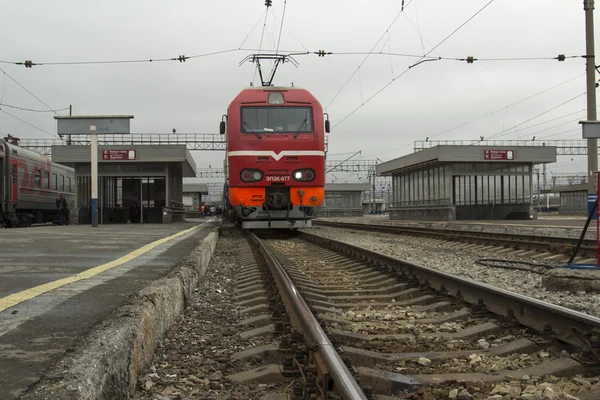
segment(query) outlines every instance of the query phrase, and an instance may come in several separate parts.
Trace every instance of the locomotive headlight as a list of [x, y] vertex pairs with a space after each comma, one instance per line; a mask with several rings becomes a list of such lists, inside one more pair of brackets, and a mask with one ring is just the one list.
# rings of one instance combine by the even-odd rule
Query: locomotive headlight
[[254, 180], [256, 180], [257, 181], [262, 179], [262, 174], [259, 170], [253, 172], [253, 176]]
[[296, 170], [293, 172], [293, 176], [294, 180], [304, 182], [310, 182], [314, 180], [315, 178], [315, 171], [309, 168], [304, 168], [306, 169], [300, 169]]
[[268, 103], [271, 104], [284, 104], [284, 102], [285, 102], [283, 93], [279, 92], [270, 92], [268, 95]]

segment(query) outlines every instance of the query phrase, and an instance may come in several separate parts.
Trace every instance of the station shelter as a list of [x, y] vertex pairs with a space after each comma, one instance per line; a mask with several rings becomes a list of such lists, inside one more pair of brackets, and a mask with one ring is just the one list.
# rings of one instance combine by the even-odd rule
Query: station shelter
[[381, 198], [377, 198], [373, 199], [372, 198], [368, 199], [362, 199], [362, 206], [365, 214], [381, 214], [387, 211], [387, 207], [386, 200]]
[[[196, 165], [185, 145], [132, 145], [128, 146], [98, 146], [98, 212], [100, 224], [130, 222], [131, 209], [135, 202], [140, 209], [134, 222], [149, 223], [167, 223], [185, 219], [185, 212], [183, 202], [183, 177], [196, 177]], [[74, 168], [76, 187], [75, 209], [71, 210], [71, 221], [81, 224], [91, 224], [91, 147], [84, 145], [52, 145], [52, 161]]]
[[183, 183], [183, 204], [186, 211], [199, 211], [203, 204], [202, 195], [207, 196], [209, 193], [208, 189], [208, 185], [204, 184]]
[[333, 183], [327, 184], [326, 182], [325, 188], [324, 205], [317, 210], [317, 216], [322, 217], [358, 216], [364, 215], [364, 211], [361, 204], [362, 194], [369, 190], [369, 183]]
[[389, 208], [389, 219], [438, 220], [525, 219], [537, 218], [536, 207], [532, 198], [534, 165], [556, 162], [556, 147], [546, 146], [448, 146], [443, 145], [423, 150], [377, 165], [377, 176], [392, 176], [392, 203]]

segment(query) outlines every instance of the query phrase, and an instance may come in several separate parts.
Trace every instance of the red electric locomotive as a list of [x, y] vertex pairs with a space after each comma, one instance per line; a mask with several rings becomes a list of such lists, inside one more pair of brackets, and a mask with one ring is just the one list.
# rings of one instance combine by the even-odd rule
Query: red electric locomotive
[[58, 211], [56, 207], [56, 200], [58, 193], [62, 193], [69, 207], [73, 207], [75, 195], [74, 169], [53, 162], [47, 157], [20, 147], [13, 141], [0, 140], [0, 223], [6, 227], [29, 226], [34, 223], [54, 222]]
[[228, 214], [242, 223], [242, 227], [249, 229], [272, 228], [298, 228], [311, 227], [317, 209], [323, 203], [325, 179], [325, 132], [329, 132], [329, 120], [324, 120], [322, 107], [312, 94], [306, 90], [294, 87], [251, 87], [242, 91], [229, 105], [226, 121], [221, 122], [221, 134], [227, 134], [226, 173], [226, 185], [224, 195]]

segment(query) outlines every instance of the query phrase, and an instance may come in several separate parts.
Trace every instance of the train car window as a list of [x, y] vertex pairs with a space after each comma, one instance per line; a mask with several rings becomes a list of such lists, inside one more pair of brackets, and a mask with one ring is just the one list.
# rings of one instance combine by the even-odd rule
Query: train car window
[[37, 188], [41, 188], [42, 186], [41, 178], [42, 179], [41, 173], [39, 170], [35, 170], [35, 187]]
[[57, 190], [57, 174], [53, 173], [52, 176], [52, 182], [51, 189], [53, 190]]
[[60, 178], [60, 189], [58, 190], [63, 191], [65, 190], [65, 177], [61, 175]]
[[45, 174], [45, 187], [46, 189], [50, 189], [50, 173], [46, 171]]
[[242, 107], [241, 129], [243, 133], [287, 134], [292, 133], [313, 133], [313, 115], [311, 107]]
[[67, 190], [68, 192], [72, 192], [72, 178], [70, 177], [68, 177], [68, 185]]

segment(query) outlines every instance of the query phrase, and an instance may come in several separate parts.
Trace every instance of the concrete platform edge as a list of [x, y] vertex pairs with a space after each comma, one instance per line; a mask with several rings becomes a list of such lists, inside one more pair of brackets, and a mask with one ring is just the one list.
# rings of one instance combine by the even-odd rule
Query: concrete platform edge
[[125, 305], [118, 308], [100, 323], [95, 326], [76, 348], [59, 360], [54, 370], [49, 372], [38, 382], [29, 388], [20, 398], [28, 400], [125, 399], [133, 398], [139, 376], [147, 365], [152, 361], [156, 347], [168, 328], [183, 311], [187, 301], [206, 272], [219, 238], [219, 228], [214, 226], [209, 233], [187, 257], [165, 277], [154, 281], [139, 292]]

